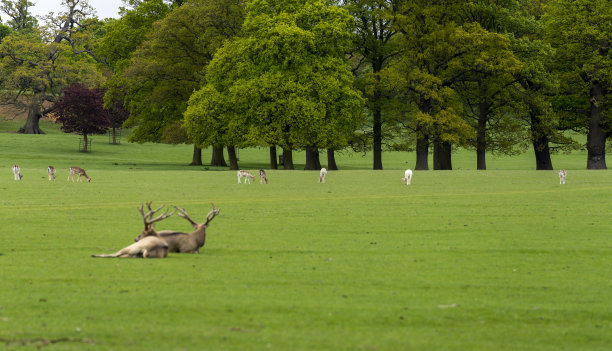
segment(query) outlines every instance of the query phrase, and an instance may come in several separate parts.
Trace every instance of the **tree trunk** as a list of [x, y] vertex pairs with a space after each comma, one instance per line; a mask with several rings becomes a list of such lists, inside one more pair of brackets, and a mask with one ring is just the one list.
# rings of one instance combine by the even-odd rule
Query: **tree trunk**
[[294, 168], [293, 160], [292, 155], [292, 150], [288, 148], [283, 148], [283, 165], [285, 170], [293, 170]]
[[476, 149], [477, 153], [477, 170], [486, 170], [486, 131], [488, 115], [488, 105], [485, 103], [479, 103], [479, 111], [477, 131]]
[[335, 151], [332, 149], [327, 149], [327, 169], [330, 170], [338, 170], [338, 167], [336, 163], [335, 156]]
[[603, 116], [602, 117], [603, 93], [600, 83], [593, 83], [591, 90], [591, 103], [589, 123], [589, 130], [587, 136], [587, 148], [588, 154], [587, 165], [587, 169], [607, 169], [605, 158], [605, 151], [607, 134], [605, 130], [607, 126]]
[[237, 170], [239, 169], [237, 155], [235, 146], [227, 146], [227, 150], [228, 156], [230, 163], [229, 169], [232, 170]]
[[549, 141], [548, 137], [542, 127], [539, 117], [532, 112], [530, 113], [531, 127], [531, 134], [534, 151], [535, 155], [536, 163], [536, 170], [553, 170], [553, 167], [550, 155]]
[[306, 162], [304, 170], [320, 170], [321, 168], [320, 160], [319, 155], [318, 149], [314, 147], [307, 147], [306, 150]]
[[84, 140], [83, 152], [88, 152], [88, 138], [87, 134], [83, 134], [83, 142]]
[[429, 142], [429, 138], [427, 135], [423, 135], [417, 131], [416, 159], [415, 170], [429, 170], [428, 163]]
[[270, 146], [269, 150], [270, 158], [270, 169], [278, 169], [277, 156], [277, 151], [276, 146]]
[[188, 165], [196, 166], [200, 166], [203, 164], [201, 154], [202, 156], [201, 148], [198, 147], [194, 145], [193, 153], [192, 158], [192, 162]]
[[434, 141], [434, 153], [433, 158], [434, 166], [434, 170], [452, 170], [452, 160], [451, 156], [452, 146], [450, 142], [438, 141]]
[[379, 106], [375, 103], [373, 113], [373, 170], [383, 170], [382, 159], [382, 115]]
[[46, 134], [39, 128], [39, 121], [42, 117], [42, 111], [41, 113], [42, 104], [42, 100], [39, 96], [35, 94], [32, 99], [28, 107], [28, 116], [25, 125], [19, 129], [19, 133], [28, 134]]
[[225, 162], [223, 151], [223, 147], [221, 146], [212, 146], [212, 151], [211, 166], [214, 166], [227, 167], [226, 160]]

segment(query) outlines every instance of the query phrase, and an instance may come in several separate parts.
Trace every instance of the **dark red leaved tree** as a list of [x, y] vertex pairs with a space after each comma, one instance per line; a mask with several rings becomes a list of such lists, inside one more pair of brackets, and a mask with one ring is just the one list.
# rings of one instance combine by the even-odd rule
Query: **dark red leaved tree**
[[56, 123], [62, 123], [61, 129], [67, 133], [75, 132], [83, 136], [85, 146], [83, 151], [87, 151], [88, 144], [87, 139], [88, 135], [97, 134], [104, 134], [111, 125], [111, 120], [109, 112], [103, 108], [103, 99], [104, 93], [100, 88], [90, 89], [81, 84], [75, 83], [64, 89], [63, 98], [59, 101], [55, 103], [55, 112], [58, 117]]

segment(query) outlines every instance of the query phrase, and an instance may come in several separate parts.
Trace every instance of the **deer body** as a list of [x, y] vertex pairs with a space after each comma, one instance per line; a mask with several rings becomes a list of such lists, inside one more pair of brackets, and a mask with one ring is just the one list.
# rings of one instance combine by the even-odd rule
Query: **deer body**
[[142, 215], [145, 227], [139, 238], [141, 239], [113, 254], [109, 254], [91, 255], [94, 257], [109, 257], [132, 258], [138, 257], [147, 258], [163, 258], [167, 257], [169, 249], [168, 244], [155, 230], [153, 224], [171, 216], [174, 212], [168, 214], [168, 211], [161, 215], [153, 219], [154, 214], [162, 209], [164, 205], [155, 210], [151, 209], [151, 201], [147, 205], [149, 212], [145, 214], [144, 211], [144, 205], [138, 208]]
[[15, 164], [12, 168], [12, 169], [14, 176], [14, 180], [21, 180], [23, 177], [21, 173], [20, 172], [20, 168], [19, 166]]
[[410, 185], [411, 180], [413, 171], [409, 169], [405, 171], [405, 175], [404, 178], [402, 178], [404, 182], [406, 185]]
[[259, 171], [260, 184], [262, 184], [262, 180], [266, 184], [268, 183], [268, 179], [265, 170], [261, 169]]
[[245, 170], [239, 170], [237, 173], [238, 181], [239, 185], [241, 182], [241, 178], [245, 177], [245, 184], [246, 184], [248, 180], [249, 185], [250, 183], [251, 178], [254, 182], [255, 178], [250, 172], [249, 172]]
[[56, 175], [56, 169], [52, 166], [48, 166], [47, 170], [48, 174], [48, 180], [51, 181], [51, 180], [55, 181]]
[[562, 169], [558, 171], [558, 173], [560, 181], [560, 184], [565, 184], [566, 176], [566, 171]]
[[[219, 210], [212, 204], [213, 209], [208, 214], [204, 223], [198, 223], [192, 220], [186, 212], [185, 209], [176, 207], [179, 212], [179, 216], [189, 221], [194, 229], [191, 233], [180, 232], [176, 231], [162, 231], [158, 232], [159, 236], [167, 243], [169, 252], [188, 253], [199, 253], [199, 249], [204, 246], [206, 239], [206, 230], [213, 218], [219, 214]], [[143, 233], [135, 239], [137, 241], [141, 240], [144, 236]]]
[[160, 237], [154, 234], [145, 237], [139, 241], [124, 248], [113, 254], [106, 254], [92, 255], [92, 257], [101, 257], [108, 258], [112, 257], [125, 258], [134, 258], [138, 257], [145, 258], [165, 258], [168, 254], [168, 244]]
[[325, 183], [325, 177], [327, 173], [327, 172], [326, 168], [322, 168], [320, 172], [320, 176], [319, 181], [321, 183]]
[[91, 178], [87, 175], [86, 171], [82, 168], [76, 167], [72, 166], [74, 167], [70, 167], [69, 172], [68, 180], [72, 179], [73, 183], [74, 181], [74, 176], [78, 174], [78, 178], [77, 181], [82, 181], [81, 176], [85, 177], [87, 180], [87, 182], [91, 182]]

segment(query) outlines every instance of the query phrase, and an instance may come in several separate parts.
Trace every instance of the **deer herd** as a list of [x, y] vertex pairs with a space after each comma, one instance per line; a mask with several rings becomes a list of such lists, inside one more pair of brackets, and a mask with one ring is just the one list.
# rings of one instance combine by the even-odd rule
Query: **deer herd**
[[[135, 239], [134, 243], [112, 254], [105, 254], [91, 255], [95, 257], [121, 257], [162, 258], [167, 257], [169, 252], [186, 253], [199, 253], [200, 248], [204, 246], [206, 239], [206, 230], [214, 218], [219, 214], [219, 210], [212, 203], [212, 209], [207, 215], [205, 221], [200, 223], [195, 221], [189, 216], [184, 208], [174, 206], [174, 212], [167, 209], [162, 213], [158, 214], [166, 205], [153, 210], [150, 201], [146, 205], [142, 204], [138, 209], [143, 219], [144, 229]], [[156, 231], [154, 224], [175, 214], [185, 219], [193, 226], [193, 231], [187, 232], [168, 230]], [[76, 182], [82, 181], [81, 176], [91, 183], [91, 179], [83, 168], [73, 166], [69, 168], [68, 181], [75, 182], [75, 175], [77, 178]], [[237, 172], [238, 184], [244, 177], [244, 184], [255, 181], [255, 176], [245, 169]], [[16, 163], [12, 168], [14, 180], [21, 180], [23, 176], [20, 168]], [[403, 183], [410, 186], [413, 174], [413, 170], [409, 169], [404, 172]], [[47, 166], [48, 181], [56, 181], [56, 169], [52, 166]], [[259, 169], [259, 184], [268, 184], [268, 178], [265, 170]], [[319, 183], [324, 183], [328, 171], [323, 167], [319, 174]], [[565, 184], [566, 178], [566, 171], [562, 169], [558, 171], [560, 184]]]

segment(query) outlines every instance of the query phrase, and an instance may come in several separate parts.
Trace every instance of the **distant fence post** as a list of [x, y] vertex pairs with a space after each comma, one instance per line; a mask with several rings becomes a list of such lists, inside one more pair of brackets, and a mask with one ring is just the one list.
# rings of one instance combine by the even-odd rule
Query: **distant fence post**
[[87, 145], [84, 144], [84, 140], [85, 139], [81, 138], [79, 140], [79, 152], [92, 152], [91, 145], [92, 139], [90, 138], [87, 139]]

